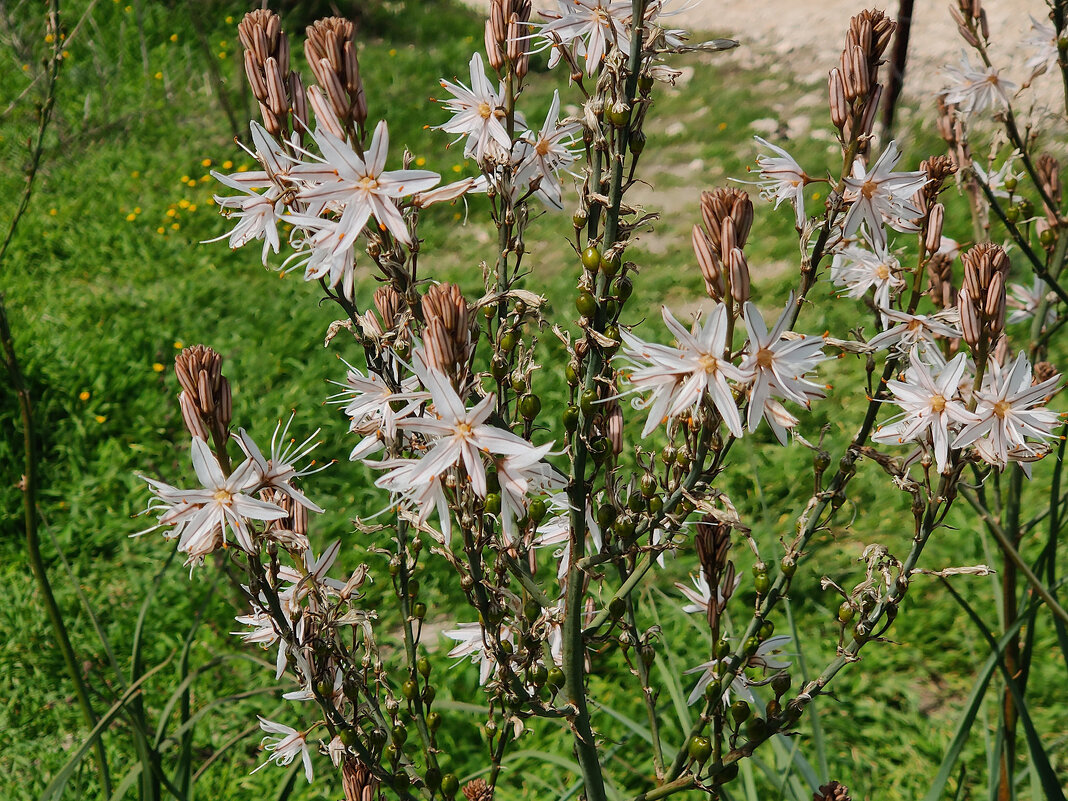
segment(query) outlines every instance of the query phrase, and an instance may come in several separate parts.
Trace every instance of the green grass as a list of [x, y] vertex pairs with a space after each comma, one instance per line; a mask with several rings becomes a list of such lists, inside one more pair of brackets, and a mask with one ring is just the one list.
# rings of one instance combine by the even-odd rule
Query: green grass
[[[242, 120], [250, 115], [233, 24], [244, 8], [238, 2], [195, 6], [209, 47], [202, 49], [185, 5], [105, 2], [95, 5], [74, 39], [61, 79], [56, 118], [33, 202], [0, 276], [21, 359], [34, 391], [42, 462], [41, 511], [49, 569], [99, 711], [111, 704], [118, 686], [76, 590], [88, 597], [125, 671], [140, 605], [172, 546], [156, 535], [129, 539], [151, 521], [135, 517], [149, 498], [137, 472], [180, 484], [191, 474], [170, 364], [180, 345], [204, 342], [223, 353], [235, 396], [235, 421], [264, 441], [279, 418], [296, 409], [295, 432], [324, 428], [319, 458], [339, 460], [307, 489], [329, 511], [314, 524], [317, 546], [344, 537], [343, 564], [384, 565], [348, 522], [383, 506], [364, 469], [345, 460], [352, 445], [336, 407], [321, 404], [354, 350], [339, 340], [324, 350], [321, 337], [337, 313], [318, 302], [314, 287], [260, 268], [256, 247], [232, 254], [223, 243], [199, 245], [227, 229], [208, 203], [214, 188], [206, 172], [251, 162], [235, 145], [206, 62], [213, 57], [226, 80], [222, 90]], [[855, 798], [905, 799], [923, 795], [987, 649], [939, 585], [919, 580], [885, 643], [866, 647], [863, 663], [841, 674], [820, 706], [831, 777], [850, 785]], [[783, 116], [782, 98], [819, 96], [821, 90], [755, 75], [735, 66], [730, 55], [688, 59], [696, 73], [689, 83], [661, 94], [652, 111], [641, 201], [664, 216], [627, 254], [642, 267], [629, 324], [647, 318], [644, 337], [663, 336], [658, 306], [689, 307], [702, 296], [702, 281], [688, 245], [700, 191], [744, 175], [757, 154], [751, 122]], [[34, 799], [87, 735], [24, 557], [18, 480], [21, 463], [14, 397], [0, 393], [0, 580], [8, 590], [0, 649], [0, 729], [6, 734], [0, 796], [6, 799]], [[447, 134], [423, 129], [445, 117], [430, 101], [440, 77], [465, 76], [470, 51], [481, 44], [481, 22], [448, 2], [411, 2], [395, 14], [374, 11], [363, 27], [361, 63], [373, 119], [389, 120], [394, 164], [405, 145], [443, 175], [472, 173], [458, 146], [446, 152]], [[863, 464], [853, 487], [855, 507], [812, 543], [790, 595], [810, 673], [835, 655], [837, 597], [818, 588], [824, 574], [849, 587], [862, 577], [856, 559], [865, 545], [879, 540], [903, 557], [911, 535], [906, 498], [889, 492], [873, 465]], [[145, 664], [153, 667], [179, 651], [198, 608], [206, 609], [190, 659], [193, 666], [228, 656], [193, 685], [194, 710], [246, 690], [273, 687], [270, 670], [232, 656], [247, 653], [229, 633], [241, 602], [224, 584], [212, 592], [210, 568], [189, 575], [175, 563], [162, 577], [145, 628]], [[765, 556], [773, 554], [809, 495], [807, 450], [778, 447], [764, 434], [740, 442], [722, 488], [737, 502]], [[672, 560], [640, 602], [642, 626], [663, 625], [663, 725], [665, 741], [677, 747], [681, 733], [666, 686], [688, 693], [691, 679], [676, 673], [707, 659], [701, 629], [680, 613], [672, 581], [684, 581], [690, 560]], [[597, 698], [615, 713], [597, 712], [596, 727], [621, 748], [609, 762], [616, 783], [636, 791], [645, 787], [629, 766], [642, 765], [647, 749], [619, 717], [646, 724], [618, 650], [595, 656]], [[476, 223], [457, 229], [452, 208], [426, 215], [423, 274], [460, 283], [470, 298], [481, 294], [479, 261], [493, 259], [493, 243]], [[768, 314], [783, 302], [797, 262], [791, 211], [761, 205], [748, 251], [760, 304]], [[1057, 768], [1068, 764], [1065, 669], [1047, 620], [1041, 620], [1027, 699]], [[548, 297], [557, 319], [572, 311], [577, 259], [559, 235], [567, 214], [535, 219], [528, 238], [530, 284]], [[567, 731], [540, 722], [501, 790], [501, 798], [543, 798], [566, 788], [574, 777], [537, 754], [540, 749], [570, 760]], [[285, 772], [271, 768], [247, 775], [260, 760], [255, 733], [212, 765], [197, 784], [197, 797], [240, 798], [273, 794]], [[203, 759], [262, 715], [294, 722], [300, 713], [268, 693], [211, 708], [195, 731], [195, 758]], [[835, 391], [802, 420], [802, 433], [840, 448], [861, 415], [850, 386], [860, 367], [850, 357], [826, 371]], [[34, 126], [29, 92], [0, 122], [0, 220], [9, 220], [21, 187], [25, 140]], [[959, 513], [932, 541], [925, 563], [931, 567], [989, 562], [986, 541], [966, 516]], [[446, 769], [467, 776], [485, 764], [483, 739], [468, 716], [449, 711], [440, 737]], [[0, 88], [0, 107], [7, 108], [33, 78], [42, 49], [41, 25], [26, 17], [11, 48], [27, 71]], [[437, 564], [422, 578], [425, 598], [442, 623], [475, 619]], [[439, 650], [433, 661], [441, 699], [480, 704], [474, 670], [451, 668]], [[800, 330], [842, 332], [867, 312], [845, 301], [806, 309]], [[118, 779], [136, 763], [128, 724], [116, 724], [105, 740]], [[978, 726], [965, 750], [966, 786], [982, 796], [986, 743]], [[178, 681], [173, 661], [150, 682], [144, 704], [156, 716]], [[530, 123], [540, 120], [558, 76], [537, 75], [524, 99]], [[825, 142], [802, 138], [788, 146], [802, 164], [836, 166]], [[992, 608], [996, 580], [961, 577], [956, 584], [976, 605]], [[298, 781], [296, 799], [335, 798], [326, 759], [316, 758], [320, 781], [308, 789]], [[938, 149], [929, 132], [909, 131], [908, 167]], [[71, 781], [67, 797], [94, 797], [98, 789], [88, 760]], [[387, 580], [369, 589], [367, 605], [379, 609], [384, 633], [391, 630]], [[543, 370], [547, 410], [565, 396], [559, 363]], [[823, 108], [801, 104], [787, 112], [811, 115], [813, 128], [827, 126]], [[965, 240], [968, 222], [958, 215], [946, 232]], [[87, 5], [77, 1], [66, 11], [69, 31]], [[1036, 495], [1051, 471], [1049, 463], [1036, 467]], [[815, 763], [812, 737], [803, 736], [798, 749]], [[290, 30], [310, 4], [296, 5], [286, 20]], [[365, 273], [358, 289], [365, 299], [375, 284]], [[1041, 546], [1036, 535], [1022, 545], [1030, 556]], [[833, 294], [825, 282], [812, 295], [821, 301]], [[68, 579], [52, 540], [72, 566]], [[555, 437], [561, 424], [545, 414]]]

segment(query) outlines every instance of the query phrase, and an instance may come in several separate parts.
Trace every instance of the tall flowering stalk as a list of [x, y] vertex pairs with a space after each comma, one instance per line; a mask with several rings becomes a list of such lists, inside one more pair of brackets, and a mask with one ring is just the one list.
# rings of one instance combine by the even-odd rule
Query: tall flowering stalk
[[[242, 194], [219, 204], [238, 219], [231, 246], [263, 239], [262, 256], [280, 248], [277, 223], [292, 226], [282, 270], [298, 266], [345, 315], [330, 336], [355, 353], [337, 396], [354, 438], [351, 456], [376, 471], [384, 512], [359, 511], [355, 538], [386, 554], [397, 614], [388, 624], [361, 601], [368, 565], [331, 577], [341, 541], [314, 558], [309, 533], [321, 507], [308, 497], [312, 439], [262, 452], [249, 432], [231, 427], [232, 401], [219, 356], [205, 347], [184, 351], [176, 365], [198, 487], [186, 490], [149, 478], [157, 529], [176, 539], [193, 570], [220, 551], [238, 567], [251, 613], [238, 617], [244, 640], [275, 651], [275, 664], [300, 684], [287, 698], [316, 708], [308, 729], [261, 719], [268, 760], [287, 765], [300, 756], [310, 782], [315, 761], [327, 756], [339, 770], [345, 798], [457, 796], [461, 771], [437, 739], [443, 719], [422, 624], [430, 613], [420, 593], [421, 575], [448, 572], [471, 607], [448, 618], [449, 657], [476, 664], [489, 733], [484, 776], [462, 788], [467, 799], [492, 799], [508, 754], [540, 717], [564, 724], [588, 801], [606, 800], [612, 788], [592, 675], [617, 654], [637, 679], [652, 738], [652, 763], [632, 791], [646, 801], [696, 787], [713, 795], [768, 738], [795, 731], [808, 704], [892, 624], [913, 581], [923, 575], [986, 574], [987, 566], [920, 568], [920, 556], [962, 494], [1002, 471], [1017, 478], [1049, 452], [1059, 418], [1044, 406], [1061, 386], [1055, 371], [1039, 360], [1065, 312], [1038, 298], [1030, 351], [1011, 357], [1005, 310], [1011, 256], [996, 242], [947, 249], [942, 191], [967, 170], [959, 119], [952, 126], [956, 149], [905, 170], [895, 142], [873, 149], [873, 123], [881, 100], [880, 63], [896, 26], [882, 11], [864, 11], [851, 20], [838, 64], [828, 73], [829, 106], [841, 151], [822, 210], [805, 209], [805, 186], [818, 181], [778, 144], [756, 162], [764, 197], [789, 202], [802, 247], [797, 286], [769, 324], [745, 249], [754, 232], [753, 200], [739, 187], [702, 193], [691, 240], [710, 306], [693, 324], [664, 307], [660, 315], [674, 343], [634, 331], [644, 311], [628, 305], [638, 273], [632, 240], [653, 218], [627, 197], [638, 179], [657, 79], [672, 80], [672, 54], [733, 47], [729, 39], [688, 46], [685, 32], [665, 28], [661, 1], [570, 0], [536, 12], [529, 0], [492, 0], [482, 53], [468, 60], [469, 84], [446, 80], [435, 127], [461, 139], [481, 174], [441, 187], [438, 174], [397, 163], [361, 81], [352, 24], [332, 17], [309, 27], [306, 50], [317, 84], [302, 93], [277, 16], [255, 11], [240, 24], [247, 71], [265, 123], [252, 129], [262, 173], [218, 178]], [[888, 487], [910, 497], [909, 544], [871, 545], [862, 552], [863, 580], [823, 577], [823, 590], [839, 592], [837, 655], [811, 681], [796, 681], [789, 638], [773, 631], [814, 536], [835, 521], [861, 463], [886, 473]], [[669, 750], [659, 725], [658, 686], [651, 671], [660, 631], [646, 623], [635, 598], [670, 553], [697, 565], [685, 612], [705, 612], [706, 636], [687, 701], [699, 710], [690, 731]], [[721, 481], [736, 441], [761, 431], [766, 421], [780, 446], [813, 449], [813, 492], [773, 556], [765, 554]], [[482, 192], [497, 236], [477, 301], [433, 277], [433, 255], [422, 250], [420, 210]], [[572, 204], [576, 319], [553, 325], [536, 284], [541, 267], [525, 240], [530, 215]], [[818, 375], [833, 354], [850, 359], [868, 386], [864, 419], [833, 461], [806, 410], [834, 392]], [[529, 129], [519, 103], [537, 49], [569, 70], [580, 113], [563, 121], [557, 93], [539, 130]], [[838, 338], [797, 327], [822, 275], [870, 308], [872, 319]], [[1042, 278], [1059, 274], [1065, 255], [1057, 164], [1050, 158], [1031, 165], [1043, 182]], [[548, 329], [563, 343], [567, 394], [559, 431], [545, 432], [538, 335]], [[368, 302], [356, 271], [382, 282]], [[744, 583], [735, 563], [752, 555], [752, 577]], [[969, 97], [975, 113], [982, 97], [962, 87], [945, 98]], [[1041, 596], [1059, 619], [1065, 613], [1045, 587]], [[818, 792], [840, 799], [845, 789], [833, 782]], [[905, 256], [902, 236], [913, 237], [916, 256]]]

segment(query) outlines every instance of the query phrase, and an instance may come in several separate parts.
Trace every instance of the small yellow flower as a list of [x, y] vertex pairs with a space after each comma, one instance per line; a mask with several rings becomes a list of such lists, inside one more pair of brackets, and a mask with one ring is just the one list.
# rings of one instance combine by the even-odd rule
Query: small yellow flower
[[165, 370], [165, 366], [162, 363], [156, 362], [152, 364], [152, 370], [157, 373], [161, 373]]
[[395, 48], [391, 48], [388, 52], [389, 57], [393, 57], [397, 55], [397, 51]]
[[130, 173], [131, 177], [136, 179], [139, 178], [140, 174], [138, 170], [135, 170]]
[[158, 71], [154, 74], [154, 78], [157, 80], [162, 80], [164, 74], [160, 71]]
[[88, 401], [91, 396], [90, 391], [84, 390], [78, 394], [78, 399], [84, 402]]
[[223, 169], [224, 169], [228, 170], [233, 168], [233, 162], [230, 160], [225, 160], [222, 164]]
[[819, 192], [815, 192], [813, 195], [813, 200], [819, 200], [821, 196]]
[[57, 216], [58, 212], [58, 210], [54, 207], [49, 209], [49, 212], [48, 212], [50, 216]]
[[726, 122], [720, 122], [718, 126], [718, 130], [720, 131], [724, 131], [728, 127]]
[[461, 172], [462, 168], [460, 165], [453, 165], [452, 170], [453, 172], [457, 173]]
[[171, 42], [177, 42], [178, 40], [178, 34], [173, 34], [169, 37]]
[[161, 226], [156, 229], [158, 234], [164, 234], [165, 232], [165, 228]]
[[240, 172], [244, 172], [248, 170], [249, 169], [248, 165], [244, 164], [238, 166], [237, 171]]
[[190, 202], [186, 199], [182, 198], [178, 203], [178, 206], [183, 209], [187, 209], [190, 205]]
[[132, 221], [136, 220], [137, 216], [135, 213], [131, 213], [127, 214], [125, 219], [128, 221]]
[[420, 156], [416, 158], [415, 163], [418, 166], [424, 166], [426, 162], [425, 158]]
[[133, 211], [134, 211], [135, 214], [140, 214], [143, 212], [142, 211], [141, 207], [135, 207]]
[[175, 208], [171, 208], [167, 210], [166, 215], [167, 216], [172, 218], [176, 216], [177, 212]]
[[184, 175], [180, 177], [180, 182], [185, 183], [189, 180], [190, 177], [188, 175]]
[[31, 69], [30, 68], [28, 64], [24, 64], [21, 69], [25, 72], [27, 72]]
[[47, 43], [52, 43], [54, 40], [54, 36], [51, 34], [47, 34], [45, 37], [44, 41]]
[[176, 340], [173, 344], [173, 348], [180, 350], [184, 348], [184, 344], [181, 340]]
[[212, 161], [210, 158], [206, 158], [201, 161], [201, 166], [205, 167], [209, 167], [212, 166]]
[[195, 204], [189, 204], [187, 211], [192, 212], [193, 212], [197, 209]]
[[207, 183], [211, 178], [211, 176], [209, 175], [204, 175], [198, 180], [202, 183]]
[[176, 222], [172, 223], [171, 227], [173, 230], [177, 230], [180, 228], [180, 224]]
[[225, 59], [227, 56], [227, 52], [225, 51], [221, 51], [217, 54], [220, 59]]
[[196, 179], [191, 178], [186, 182], [187, 186], [194, 187], [195, 187], [197, 183]]
[[107, 417], [103, 415], [97, 415], [96, 414], [95, 419], [98, 424], [102, 424], [107, 421]]

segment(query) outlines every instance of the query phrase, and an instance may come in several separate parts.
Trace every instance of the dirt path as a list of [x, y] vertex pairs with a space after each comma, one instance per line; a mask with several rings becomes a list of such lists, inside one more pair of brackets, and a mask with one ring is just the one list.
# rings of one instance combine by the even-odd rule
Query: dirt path
[[[729, 56], [750, 67], [784, 66], [805, 82], [822, 82], [839, 53], [849, 17], [867, 7], [880, 7], [896, 18], [898, 1], [875, 3], [858, 0], [747, 0], [731, 3], [720, 0], [674, 0], [668, 6], [683, 10], [667, 20], [668, 25], [737, 39], [742, 45]], [[920, 0], [915, 4], [905, 88], [907, 98], [918, 99], [925, 93], [935, 92], [944, 85], [941, 67], [959, 62], [962, 43], [948, 9], [951, 0]], [[988, 0], [984, 3], [993, 40], [992, 54], [1004, 77], [1020, 85], [1026, 78], [1024, 64], [1031, 52], [1020, 43], [1030, 34], [1030, 15], [1048, 24], [1048, 8], [1042, 0]], [[1035, 85], [1041, 89], [1054, 83], [1052, 76], [1043, 76]], [[488, 0], [466, 0], [473, 5], [488, 8]], [[535, 0], [535, 7], [553, 5], [545, 0]]]

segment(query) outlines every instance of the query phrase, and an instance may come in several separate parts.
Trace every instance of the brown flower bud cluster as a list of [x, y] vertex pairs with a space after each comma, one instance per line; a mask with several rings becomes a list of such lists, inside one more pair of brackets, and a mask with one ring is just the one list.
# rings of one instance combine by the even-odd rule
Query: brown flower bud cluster
[[525, 76], [529, 69], [530, 40], [529, 35], [529, 21], [532, 9], [531, 0], [491, 0], [490, 15], [485, 26], [485, 45], [488, 59], [492, 68], [500, 75], [507, 71], [509, 66], [520, 79]]
[[959, 33], [969, 45], [977, 48], [980, 44], [980, 38], [984, 41], [989, 40], [989, 29], [986, 15], [981, 0], [957, 0], [957, 7], [950, 6], [950, 12], [957, 24]]
[[221, 373], [222, 357], [212, 349], [202, 345], [195, 345], [182, 350], [175, 360], [175, 372], [182, 390], [178, 398], [184, 422], [190, 434], [208, 443], [210, 434], [214, 442], [219, 443], [226, 441], [232, 416], [232, 400], [229, 382]]
[[848, 789], [843, 785], [836, 781], [832, 781], [827, 784], [819, 787], [819, 791], [813, 794], [813, 801], [852, 801]]
[[369, 769], [357, 759], [345, 759], [342, 768], [342, 779], [345, 801], [373, 801], [377, 796], [379, 782], [373, 775]]
[[422, 309], [425, 325], [423, 336], [424, 348], [428, 366], [451, 378], [458, 388], [466, 382], [473, 345], [471, 334], [472, 316], [458, 285], [443, 283], [429, 288], [422, 299]]
[[1058, 160], [1048, 153], [1043, 153], [1035, 160], [1035, 166], [1044, 198], [1047, 197], [1055, 203], [1057, 208], [1050, 208], [1046, 204], [1046, 221], [1049, 227], [1056, 227], [1058, 220], [1058, 211], [1062, 198], [1060, 176], [1060, 165]]
[[[305, 55], [321, 92], [309, 90], [309, 97], [318, 119], [340, 123], [339, 128], [347, 128], [353, 123], [360, 127], [366, 122], [368, 110], [356, 52], [355, 27], [351, 21], [340, 17], [329, 17], [317, 21], [306, 29]], [[331, 130], [333, 134], [343, 138], [343, 131]]]
[[712, 597], [708, 603], [707, 618], [710, 628], [714, 631], [718, 631], [718, 621], [731, 595], [734, 586], [735, 566], [728, 558], [728, 553], [731, 546], [731, 525], [717, 521], [713, 518], [707, 517], [698, 523], [695, 545], [702, 573], [708, 585]]
[[290, 71], [290, 52], [288, 39], [281, 29], [281, 18], [276, 14], [263, 8], [247, 13], [238, 26], [238, 34], [244, 50], [244, 68], [252, 92], [259, 104], [264, 127], [272, 136], [285, 138], [290, 127], [302, 135], [307, 129], [306, 125], [308, 118], [304, 87], [298, 73]]
[[860, 153], [866, 151], [883, 88], [878, 81], [878, 70], [896, 27], [896, 23], [879, 10], [865, 10], [851, 19], [839, 65], [830, 71], [828, 81], [830, 111], [833, 124], [840, 130], [842, 142], [858, 140]]
[[750, 298], [750, 272], [743, 250], [752, 226], [754, 215], [753, 204], [747, 193], [737, 188], [720, 188], [702, 194], [700, 203], [703, 226], [695, 225], [692, 232], [692, 242], [705, 283], [706, 292], [714, 300], [721, 302], [728, 296], [741, 305]]
[[973, 162], [963, 116], [956, 114], [956, 104], [945, 104], [943, 96], [937, 96], [938, 115], [937, 120], [937, 127], [940, 135], [947, 144], [949, 155], [958, 171], [967, 168]]
[[935, 306], [941, 309], [953, 308], [956, 304], [956, 291], [953, 285], [953, 268], [954, 260], [948, 253], [934, 253], [928, 260], [926, 267], [930, 281], [929, 295]]
[[961, 255], [964, 266], [964, 284], [958, 294], [958, 302], [964, 339], [974, 349], [984, 343], [988, 346], [996, 341], [1005, 326], [1005, 303], [1006, 295], [1005, 282], [1010, 264], [1007, 254], [1000, 246], [988, 243], [981, 243]]
[[488, 784], [484, 779], [474, 779], [463, 787], [462, 792], [467, 801], [492, 801], [493, 797], [493, 787]]

